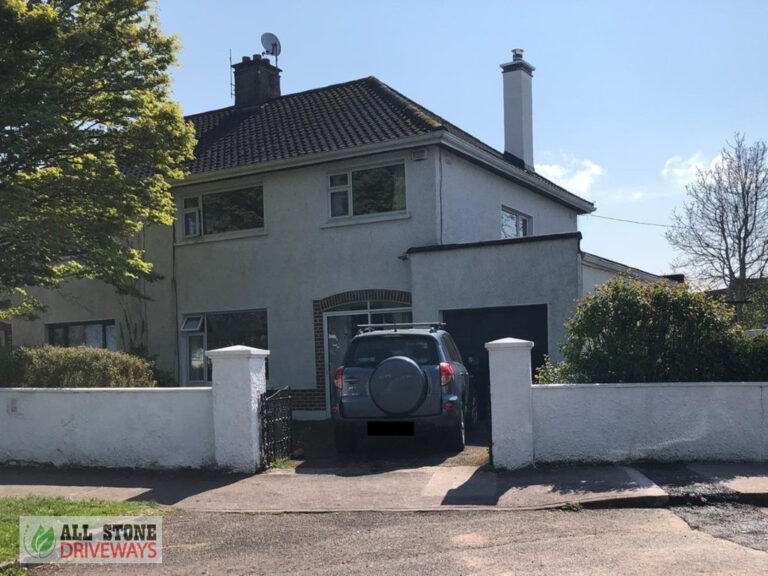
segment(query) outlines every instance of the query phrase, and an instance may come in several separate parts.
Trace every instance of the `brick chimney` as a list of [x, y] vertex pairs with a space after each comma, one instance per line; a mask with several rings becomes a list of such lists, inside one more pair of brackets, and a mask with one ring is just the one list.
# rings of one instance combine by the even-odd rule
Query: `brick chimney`
[[501, 65], [503, 78], [504, 122], [505, 146], [505, 156], [520, 167], [533, 170], [532, 102], [532, 73], [536, 69], [523, 59], [523, 49], [513, 49], [513, 61]]
[[253, 57], [244, 56], [241, 62], [232, 65], [234, 72], [235, 96], [235, 107], [256, 106], [281, 96], [280, 85], [280, 74], [281, 70], [271, 64], [267, 58], [254, 53]]

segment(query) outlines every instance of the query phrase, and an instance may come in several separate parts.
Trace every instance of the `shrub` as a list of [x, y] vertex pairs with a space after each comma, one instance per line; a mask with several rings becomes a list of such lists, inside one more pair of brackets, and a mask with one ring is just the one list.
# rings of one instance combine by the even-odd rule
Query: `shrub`
[[37, 348], [18, 348], [11, 354], [13, 378], [0, 384], [4, 386], [51, 388], [84, 388], [107, 387], [115, 388], [132, 387], [152, 387], [156, 385], [153, 375], [151, 363], [144, 359], [124, 353], [82, 346], [69, 348], [44, 346]]
[[564, 374], [576, 382], [672, 382], [733, 380], [740, 367], [734, 351], [740, 336], [732, 322], [732, 308], [701, 293], [694, 293], [685, 285], [670, 286], [667, 282], [645, 283], [619, 276], [604, 284], [577, 304], [575, 314], [566, 326], [567, 339], [563, 349], [565, 366], [546, 367], [537, 375], [540, 383], [546, 383]]
[[13, 383], [19, 380], [19, 364], [11, 354], [10, 350], [6, 348], [2, 348], [0, 351], [0, 387], [9, 387], [13, 385]]
[[735, 352], [737, 364], [736, 374], [734, 379], [746, 381], [768, 381], [768, 333], [751, 338], [745, 338], [737, 343]]

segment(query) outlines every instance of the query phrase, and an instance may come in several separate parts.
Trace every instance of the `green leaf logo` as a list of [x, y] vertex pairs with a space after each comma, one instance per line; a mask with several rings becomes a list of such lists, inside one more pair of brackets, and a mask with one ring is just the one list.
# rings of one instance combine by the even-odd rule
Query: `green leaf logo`
[[42, 525], [39, 525], [27, 548], [26, 535], [30, 528], [28, 524], [25, 531], [25, 549], [30, 556], [34, 558], [41, 559], [47, 558], [54, 551], [55, 545], [55, 536], [53, 527], [49, 527], [46, 531]]

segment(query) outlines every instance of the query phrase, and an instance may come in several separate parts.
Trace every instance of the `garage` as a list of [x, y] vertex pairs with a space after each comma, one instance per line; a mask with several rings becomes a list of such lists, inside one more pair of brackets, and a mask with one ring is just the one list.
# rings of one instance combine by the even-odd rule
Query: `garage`
[[490, 392], [488, 353], [484, 346], [486, 342], [507, 337], [511, 337], [533, 341], [532, 360], [533, 371], [544, 363], [544, 356], [548, 353], [547, 304], [535, 305], [446, 310], [442, 310], [442, 317], [447, 329], [453, 337], [464, 359], [464, 363], [471, 374], [473, 383], [478, 394], [481, 418], [488, 415]]

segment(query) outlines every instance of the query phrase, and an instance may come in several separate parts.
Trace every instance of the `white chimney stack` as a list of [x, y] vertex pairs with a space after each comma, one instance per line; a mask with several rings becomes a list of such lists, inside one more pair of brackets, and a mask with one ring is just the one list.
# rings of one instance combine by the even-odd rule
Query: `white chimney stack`
[[536, 69], [523, 59], [523, 49], [513, 49], [513, 61], [502, 65], [504, 109], [505, 154], [516, 164], [529, 170], [533, 171], [532, 98], [532, 73]]

